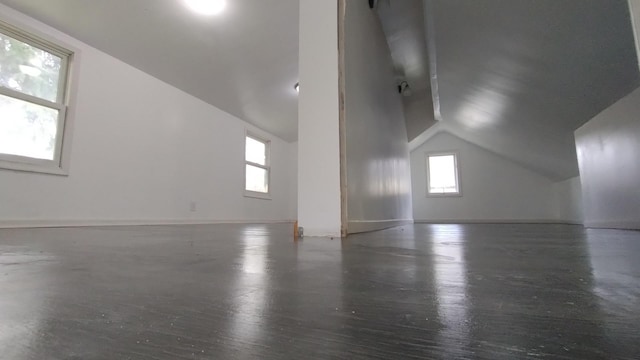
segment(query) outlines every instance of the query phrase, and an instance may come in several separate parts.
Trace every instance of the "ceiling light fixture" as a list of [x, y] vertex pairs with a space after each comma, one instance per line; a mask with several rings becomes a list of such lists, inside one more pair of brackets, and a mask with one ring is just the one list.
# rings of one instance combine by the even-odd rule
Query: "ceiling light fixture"
[[206, 15], [215, 15], [221, 13], [224, 9], [226, 5], [226, 0], [184, 0], [188, 7], [194, 11], [201, 14]]
[[412, 90], [409, 85], [407, 81], [402, 81], [398, 86], [398, 91], [402, 96], [407, 97], [411, 96], [412, 94]]
[[294, 89], [297, 90], [295, 91], [299, 93], [299, 87], [300, 89], [299, 83], [297, 83], [294, 85]]

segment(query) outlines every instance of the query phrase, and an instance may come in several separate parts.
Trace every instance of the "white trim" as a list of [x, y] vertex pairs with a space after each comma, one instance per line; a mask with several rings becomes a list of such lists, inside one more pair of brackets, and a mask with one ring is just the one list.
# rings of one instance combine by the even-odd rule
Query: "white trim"
[[81, 220], [0, 220], [0, 229], [27, 228], [51, 228], [74, 227], [120, 226], [144, 226], [167, 225], [203, 225], [226, 224], [269, 224], [294, 223], [294, 220], [213, 220], [203, 219], [199, 220], [183, 219], [123, 219], [101, 220]]
[[632, 29], [634, 33], [634, 36], [637, 54], [638, 60], [638, 65], [640, 69], [640, 4], [638, 4], [636, 0], [628, 0]]
[[0, 153], [0, 170], [22, 171], [55, 175], [68, 175], [70, 151], [74, 116], [68, 107], [75, 105], [77, 85], [77, 71], [73, 70], [71, 65], [78, 66], [76, 57], [79, 52], [76, 48], [49, 36], [27, 25], [13, 19], [7, 18], [4, 14], [0, 14], [0, 30], [8, 36], [56, 56], [61, 59], [58, 85], [57, 98], [55, 102], [50, 101], [0, 86], [0, 94], [9, 97], [58, 111], [56, 142], [53, 160], [46, 160]]
[[68, 176], [68, 171], [63, 167], [58, 165], [53, 161], [42, 160], [44, 163], [36, 163], [37, 159], [25, 158], [29, 161], [21, 162], [15, 162], [4, 159], [2, 159], [3, 155], [0, 159], [0, 170], [11, 171], [27, 172], [53, 175]]
[[359, 221], [349, 221], [347, 229], [348, 234], [353, 234], [374, 231], [382, 230], [399, 226], [410, 225], [414, 223], [414, 219], [393, 219], [391, 220], [381, 220]]
[[324, 239], [329, 238], [333, 239], [338, 238], [342, 238], [341, 231], [340, 229], [339, 231], [327, 230], [326, 228], [320, 229], [310, 229], [306, 227], [304, 227], [304, 233], [303, 238], [307, 239], [308, 238], [322, 238]]
[[431, 220], [424, 219], [413, 221], [417, 224], [556, 224], [579, 225], [584, 225], [579, 222], [551, 219], [429, 219]]
[[573, 220], [563, 219], [561, 220], [554, 220], [558, 223], [572, 225], [579, 225], [584, 226], [584, 222], [581, 220]]
[[[425, 191], [426, 197], [462, 197], [462, 188], [460, 180], [460, 168], [459, 155], [458, 151], [450, 150], [452, 151], [447, 151], [425, 152], [425, 160], [426, 182], [426, 187]], [[439, 156], [454, 156], [454, 162], [455, 180], [456, 184], [457, 192], [447, 193], [430, 193], [430, 184], [429, 157], [437, 157]]]
[[37, 105], [39, 106], [48, 108], [60, 111], [65, 107], [63, 104], [59, 103], [52, 102], [48, 100], [17, 91], [6, 87], [0, 86], [0, 95], [1, 95]]
[[422, 133], [409, 142], [409, 148], [411, 153], [416, 150], [423, 145], [432, 138], [439, 134], [447, 131], [443, 129], [442, 123], [438, 122], [427, 129]]
[[272, 200], [271, 194], [269, 193], [264, 193], [247, 190], [245, 189], [244, 193], [244, 197], [257, 199], [268, 200]]
[[67, 94], [65, 112], [65, 119], [63, 127], [58, 129], [62, 133], [58, 166], [62, 175], [68, 175], [70, 167], [71, 151], [73, 140], [73, 135], [75, 123], [77, 97], [79, 80], [79, 72], [81, 60], [81, 55], [79, 50], [68, 46], [66, 47], [74, 52], [68, 57], [67, 68], [67, 77], [65, 93]]
[[74, 53], [65, 45], [61, 45], [58, 41], [35, 30], [30, 27], [21, 25], [15, 25], [13, 19], [10, 21], [6, 19], [0, 19], [0, 27], [2, 27], [7, 35], [15, 39], [26, 43], [41, 50], [48, 52], [59, 57], [63, 60]]
[[640, 230], [640, 222], [636, 221], [591, 221], [585, 223], [585, 227], [589, 228], [604, 229], [610, 229], [631, 230]]

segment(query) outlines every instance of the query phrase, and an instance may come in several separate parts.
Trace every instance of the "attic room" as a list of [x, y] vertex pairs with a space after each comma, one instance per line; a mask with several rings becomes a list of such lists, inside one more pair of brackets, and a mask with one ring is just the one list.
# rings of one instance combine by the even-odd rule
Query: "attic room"
[[47, 0], [0, 0], [0, 359], [525, 359], [634, 359], [640, 351], [640, 160], [640, 0]]

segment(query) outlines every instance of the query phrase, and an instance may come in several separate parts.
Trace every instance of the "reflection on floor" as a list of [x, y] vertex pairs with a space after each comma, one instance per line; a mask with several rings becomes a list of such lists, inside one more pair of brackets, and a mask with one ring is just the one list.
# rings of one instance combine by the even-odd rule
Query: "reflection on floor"
[[0, 358], [13, 360], [32, 359], [485, 359], [638, 359], [640, 344], [640, 232], [585, 230], [578, 226], [550, 225], [415, 225], [335, 240], [309, 238], [294, 243], [289, 235], [291, 225], [214, 225], [206, 226], [134, 227], [58, 229], [0, 230]]

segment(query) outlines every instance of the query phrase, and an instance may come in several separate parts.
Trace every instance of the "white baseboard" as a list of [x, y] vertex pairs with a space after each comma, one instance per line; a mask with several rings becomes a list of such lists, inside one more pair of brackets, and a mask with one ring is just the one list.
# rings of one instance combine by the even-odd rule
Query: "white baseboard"
[[599, 221], [601, 222], [595, 221], [597, 222], [589, 222], [585, 223], [585, 227], [589, 228], [610, 229], [633, 230], [640, 230], [640, 222], [632, 221], [624, 221], [620, 222], [612, 221]]
[[373, 231], [381, 230], [399, 226], [412, 224], [415, 222], [411, 219], [407, 219], [401, 220], [393, 219], [395, 220], [385, 220], [363, 221], [348, 221], [348, 234], [352, 234]]
[[583, 225], [582, 222], [564, 220], [550, 219], [438, 219], [434, 220], [415, 220], [415, 223], [428, 224], [556, 224], [579, 225]]
[[99, 220], [67, 220], [0, 220], [0, 228], [52, 228], [75, 227], [123, 226], [142, 226], [165, 225], [200, 225], [223, 224], [266, 224], [293, 223], [295, 220], [223, 220], [193, 219], [124, 219]]
[[337, 238], [341, 238], [341, 234], [339, 230], [337, 231], [330, 230], [326, 229], [311, 229], [304, 227], [304, 232], [303, 237], [306, 238], [325, 238], [325, 239], [329, 238], [333, 239]]
[[576, 225], [584, 226], [584, 222], [580, 220], [559, 220], [557, 221], [561, 224]]

